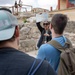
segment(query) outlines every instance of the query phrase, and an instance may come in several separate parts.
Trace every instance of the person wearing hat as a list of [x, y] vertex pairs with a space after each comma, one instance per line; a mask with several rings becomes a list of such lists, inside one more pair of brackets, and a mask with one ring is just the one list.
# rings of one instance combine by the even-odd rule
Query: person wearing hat
[[45, 43], [46, 43], [52, 39], [51, 34], [51, 32], [49, 28], [50, 22], [48, 21], [44, 21], [43, 24], [43, 28], [40, 23], [41, 22], [38, 22], [36, 23], [37, 27], [41, 33], [41, 35], [37, 44], [37, 46], [39, 49], [41, 45]]
[[[35, 58], [28, 55], [24, 53], [19, 50], [18, 51], [19, 43], [19, 31], [18, 22], [14, 15], [12, 15], [9, 11], [5, 10], [0, 10], [0, 75], [56, 75], [55, 71], [52, 69], [48, 62], [44, 61], [40, 62], [42, 61], [41, 60], [35, 59]], [[39, 63], [41, 62], [41, 65], [39, 67]], [[33, 70], [32, 68], [33, 66]]]

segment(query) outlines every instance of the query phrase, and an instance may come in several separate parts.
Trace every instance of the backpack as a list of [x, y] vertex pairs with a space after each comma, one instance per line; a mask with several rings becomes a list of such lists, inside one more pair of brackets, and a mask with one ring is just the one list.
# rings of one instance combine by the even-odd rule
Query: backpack
[[[35, 72], [39, 69], [43, 62], [43, 60], [40, 61], [39, 64], [37, 64], [36, 63], [37, 59], [35, 59], [28, 73], [28, 75], [35, 75]], [[36, 64], [36, 69], [35, 67], [34, 71], [33, 69]]]
[[75, 48], [73, 48], [71, 43], [66, 37], [67, 41], [66, 40], [65, 45], [63, 46], [58, 42], [54, 40], [52, 40], [49, 42], [47, 43], [53, 46], [60, 51], [61, 51], [59, 64], [58, 67], [58, 75], [75, 75]]

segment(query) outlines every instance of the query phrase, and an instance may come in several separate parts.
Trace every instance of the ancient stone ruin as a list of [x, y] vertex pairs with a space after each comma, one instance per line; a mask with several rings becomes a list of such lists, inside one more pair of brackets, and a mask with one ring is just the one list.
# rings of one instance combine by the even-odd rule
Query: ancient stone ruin
[[[37, 49], [36, 45], [38, 40], [40, 36], [40, 33], [36, 25], [36, 24], [35, 20], [34, 22], [24, 23], [20, 25], [20, 50], [22, 50], [23, 52], [34, 51], [32, 50], [37, 50]], [[73, 21], [69, 21], [65, 30], [64, 35], [69, 38], [72, 42], [75, 47], [75, 22]]]

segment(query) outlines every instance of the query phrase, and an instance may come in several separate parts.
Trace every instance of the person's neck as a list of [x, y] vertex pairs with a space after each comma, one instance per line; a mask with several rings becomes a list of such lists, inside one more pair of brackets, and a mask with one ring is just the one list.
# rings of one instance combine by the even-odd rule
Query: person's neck
[[5, 44], [1, 45], [0, 44], [0, 48], [5, 47], [11, 47], [17, 49], [18, 49], [18, 46], [16, 41], [12, 42], [5, 42]]
[[63, 36], [63, 34], [60, 34], [52, 33], [52, 38], [57, 38]]

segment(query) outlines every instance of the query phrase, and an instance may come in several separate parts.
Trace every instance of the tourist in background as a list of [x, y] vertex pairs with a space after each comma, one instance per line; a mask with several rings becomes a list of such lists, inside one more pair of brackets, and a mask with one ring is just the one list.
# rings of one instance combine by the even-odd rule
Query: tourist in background
[[37, 44], [37, 46], [39, 49], [41, 45], [45, 43], [46, 43], [52, 39], [51, 34], [51, 32], [49, 28], [50, 22], [48, 21], [44, 21], [43, 24], [43, 28], [40, 23], [41, 22], [37, 22], [36, 24], [38, 28], [41, 33], [41, 35]]

